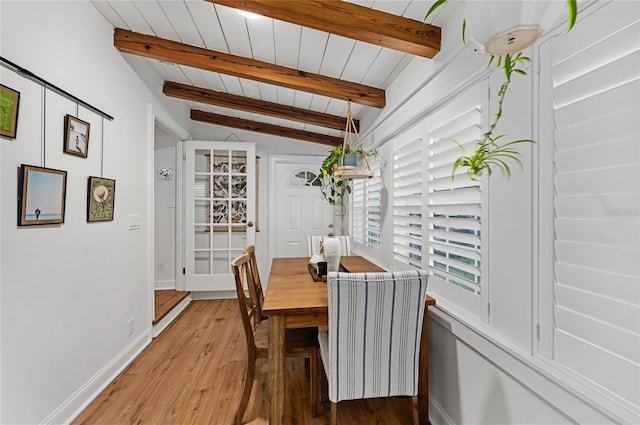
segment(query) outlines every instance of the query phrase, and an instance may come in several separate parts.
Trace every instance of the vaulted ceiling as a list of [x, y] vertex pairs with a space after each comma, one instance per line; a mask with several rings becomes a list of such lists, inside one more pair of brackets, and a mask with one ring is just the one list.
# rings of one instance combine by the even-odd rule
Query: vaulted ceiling
[[[341, 144], [346, 121], [347, 105], [350, 100], [356, 125], [366, 108], [382, 108], [385, 104], [385, 90], [415, 55], [432, 58], [440, 49], [440, 28], [423, 23], [422, 19], [433, 1], [380, 0], [351, 2], [334, 0], [208, 0], [107, 0], [92, 3], [114, 27], [114, 46], [129, 58], [144, 79], [151, 75], [163, 80], [163, 94], [187, 102], [192, 120], [329, 145]], [[244, 10], [262, 15], [259, 19], [246, 18], [237, 11]]]

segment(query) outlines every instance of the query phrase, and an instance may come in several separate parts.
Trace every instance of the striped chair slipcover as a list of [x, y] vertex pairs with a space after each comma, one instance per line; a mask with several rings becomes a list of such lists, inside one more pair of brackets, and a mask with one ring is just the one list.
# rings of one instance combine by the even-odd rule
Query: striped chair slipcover
[[380, 273], [328, 273], [328, 330], [318, 333], [320, 353], [329, 384], [329, 398], [331, 402], [331, 423], [335, 424], [337, 420], [337, 402], [344, 400], [396, 396], [412, 396], [412, 413], [417, 424], [417, 405], [419, 356], [428, 274], [423, 270]]

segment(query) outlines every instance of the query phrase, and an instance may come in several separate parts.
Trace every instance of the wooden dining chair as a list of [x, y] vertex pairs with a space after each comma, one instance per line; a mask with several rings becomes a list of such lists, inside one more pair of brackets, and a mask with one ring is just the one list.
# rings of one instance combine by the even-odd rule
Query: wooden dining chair
[[329, 385], [329, 399], [331, 403], [331, 425], [337, 425], [337, 403], [344, 400], [399, 396], [411, 396], [412, 423], [418, 425], [418, 386], [419, 358], [428, 274], [422, 269], [402, 272], [368, 273], [328, 273], [328, 329], [319, 333], [320, 354]]
[[243, 253], [247, 253], [250, 257], [249, 264], [249, 269], [252, 275], [252, 280], [253, 284], [249, 289], [251, 296], [255, 297], [258, 311], [254, 320], [261, 321], [267, 318], [263, 315], [262, 308], [264, 300], [264, 292], [262, 287], [258, 269], [255, 251], [255, 245], [248, 245], [243, 251]]
[[[249, 297], [246, 296], [245, 287], [250, 288], [254, 285], [251, 269], [251, 257], [250, 253], [245, 253], [231, 261], [231, 267], [235, 282], [243, 328], [247, 345], [248, 360], [245, 377], [244, 386], [240, 402], [233, 420], [233, 425], [241, 425], [251, 393], [255, 376], [256, 360], [268, 358], [269, 333], [269, 319], [256, 320], [259, 311], [257, 297], [251, 294], [255, 291], [249, 290]], [[302, 358], [309, 359], [310, 369], [310, 399], [312, 416], [317, 416], [319, 402], [318, 397], [318, 388], [319, 382], [317, 378], [318, 360], [318, 350], [317, 329], [311, 328], [303, 329], [287, 329], [285, 334], [286, 358]]]

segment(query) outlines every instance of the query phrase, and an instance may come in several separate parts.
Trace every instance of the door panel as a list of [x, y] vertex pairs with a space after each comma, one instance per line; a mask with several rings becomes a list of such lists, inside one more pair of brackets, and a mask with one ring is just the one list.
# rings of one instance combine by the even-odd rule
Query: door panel
[[275, 198], [277, 207], [275, 221], [276, 227], [273, 237], [276, 239], [274, 257], [299, 257], [308, 255], [307, 242], [309, 235], [326, 235], [332, 230], [333, 222], [332, 206], [322, 199], [319, 186], [315, 186], [313, 182], [318, 173], [322, 158], [309, 157], [307, 161], [283, 162], [276, 163], [275, 176], [276, 191]]
[[240, 254], [247, 245], [255, 243], [255, 155], [255, 145], [251, 143], [190, 141], [185, 143], [185, 200], [186, 206], [185, 217], [185, 289], [189, 291], [235, 290], [235, 285], [230, 269], [230, 261]]

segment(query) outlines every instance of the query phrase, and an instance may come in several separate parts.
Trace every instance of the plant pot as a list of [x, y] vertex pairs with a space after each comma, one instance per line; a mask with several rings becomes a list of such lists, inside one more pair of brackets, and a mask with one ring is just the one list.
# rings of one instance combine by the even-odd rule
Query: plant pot
[[356, 168], [357, 166], [357, 155], [355, 154], [345, 154], [340, 160], [340, 166], [344, 168]]

